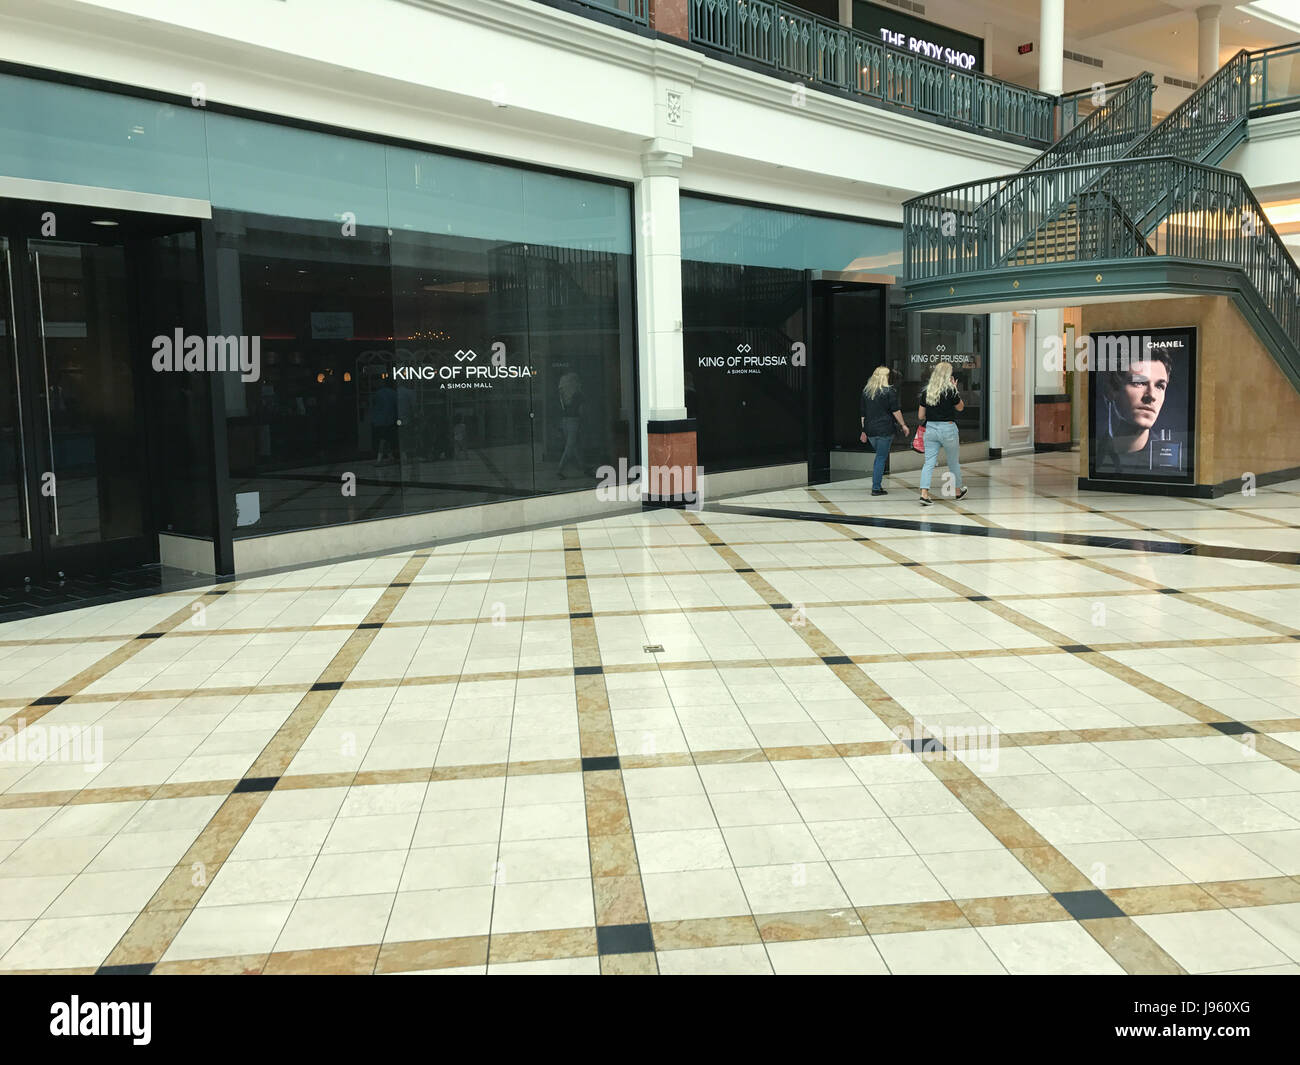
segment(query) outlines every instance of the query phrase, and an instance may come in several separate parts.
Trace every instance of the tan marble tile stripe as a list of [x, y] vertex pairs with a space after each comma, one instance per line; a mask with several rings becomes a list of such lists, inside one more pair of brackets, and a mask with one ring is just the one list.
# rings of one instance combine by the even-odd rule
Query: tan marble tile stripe
[[[1207, 722], [1228, 722], [1229, 717], [1194, 698], [1156, 681], [1099, 651], [1091, 650], [1078, 655], [1085, 661], [1196, 720]], [[1041, 639], [1058, 646], [1071, 646], [1076, 641], [997, 600], [979, 600], [978, 605]], [[975, 591], [955, 580], [924, 565], [912, 566], [913, 571], [958, 594], [975, 595]], [[872, 541], [869, 546], [903, 563], [912, 561], [887, 545]]]
[[[579, 772], [582, 760], [569, 758], [442, 766], [431, 766], [281, 776], [275, 790], [342, 787], [410, 782], [523, 776]], [[898, 739], [827, 744], [623, 755], [620, 760], [624, 769], [657, 768], [710, 764], [881, 756], [901, 753]], [[40, 792], [11, 792], [0, 795], [0, 809], [9, 809], [98, 804], [228, 794], [239, 780], [237, 779]], [[1023, 732], [997, 734], [999, 746], [1008, 748], [1222, 736], [1219, 731], [1197, 721], [1180, 724]], [[1277, 748], [1258, 751], [1279, 762], [1296, 762], [1299, 752], [1261, 733], [1300, 732], [1300, 718], [1253, 720], [1250, 727], [1257, 729], [1256, 744], [1273, 743]]]
[[[120, 637], [124, 642], [102, 658], [46, 693], [42, 698], [58, 697], [65, 700], [79, 693], [137, 654], [152, 641], [131, 637]], [[194, 606], [207, 606], [221, 598], [219, 589], [200, 594], [153, 627], [152, 632], [163, 632], [182, 624], [194, 616]], [[0, 728], [9, 728], [15, 734], [34, 724], [53, 709], [53, 705], [37, 705], [39, 699], [30, 703], [21, 714], [14, 715], [0, 723]]]
[[[269, 795], [269, 790], [230, 794], [105, 960], [104, 965], [156, 963], [161, 959], [212, 880]], [[337, 689], [308, 691], [246, 773], [246, 777], [272, 777], [282, 775], [330, 702]], [[357, 629], [320, 673], [317, 683], [344, 681], [378, 629]], [[428, 553], [414, 554], [367, 614], [366, 622], [384, 622], [404, 593], [406, 585], [424, 563]]]
[[[652, 923], [656, 946], [659, 951], [965, 928], [1073, 920], [1051, 894], [1041, 893], [864, 907], [740, 915]], [[250, 955], [224, 956], [159, 963], [155, 974], [381, 974], [537, 960], [558, 960], [596, 955], [595, 926], [500, 934], [384, 943]], [[1300, 902], [1300, 877], [1278, 877], [1199, 884], [1189, 883], [1104, 891], [1130, 916], [1266, 906]], [[1117, 949], [1132, 950], [1127, 936], [1114, 936], [1116, 919], [1084, 919], [1084, 927], [1098, 926], [1093, 937], [1111, 939]], [[1155, 965], [1146, 969], [1138, 956], [1132, 971], [1170, 971]], [[35, 970], [7, 970], [0, 975], [34, 974]], [[58, 972], [92, 974], [93, 968]]]
[[1225, 508], [1216, 506], [1212, 501], [1199, 498], [1193, 498], [1188, 501], [1204, 509], [1221, 512], [1227, 509], [1228, 513], [1244, 515], [1269, 525], [1290, 528], [1294, 524], [1286, 520], [1260, 514], [1249, 508]]
[[[596, 925], [600, 927], [648, 923], [648, 912], [621, 768], [586, 771], [582, 774]], [[596, 673], [575, 675], [580, 748], [583, 758], [613, 757], [619, 754], [604, 676]], [[579, 533], [575, 526], [564, 526], [563, 531], [570, 615], [592, 612]], [[597, 631], [593, 617], [570, 616], [574, 669], [602, 667]], [[653, 954], [635, 959], [602, 961], [602, 971], [611, 975], [657, 973], [658, 967]], [[595, 934], [592, 930], [591, 953], [595, 953]]]
[[[942, 762], [913, 751], [914, 756], [992, 833], [1049, 892], [1091, 890], [1092, 882], [962, 762], [951, 760]], [[893, 730], [901, 728], [915, 738], [929, 733], [921, 723], [902, 707], [857, 664], [829, 666], [875, 716]], [[1177, 964], [1130, 919], [1117, 919], [1102, 946], [1125, 969], [1139, 964], [1145, 972], [1153, 966], [1163, 966], [1166, 971], [1177, 971]], [[807, 621], [793, 627], [800, 637], [821, 656], [830, 657], [842, 654], [837, 645]], [[697, 515], [687, 514], [686, 519], [727, 561], [740, 560]], [[769, 603], [783, 602], [775, 588], [755, 573], [743, 574]], [[897, 554], [873, 541], [870, 545], [888, 555]]]
[[[352, 631], [358, 626], [354, 623], [331, 623], [242, 628], [174, 629], [161, 639], [200, 639], [214, 635], [225, 636]], [[1132, 583], [1141, 583], [1146, 587], [1130, 589], [1100, 589], [1095, 591], [998, 594], [998, 601], [1039, 601], [1047, 599], [1099, 599], [1142, 596], [1164, 587], [1159, 583], [1132, 576]], [[767, 609], [759, 603], [727, 604], [592, 610], [595, 617], [604, 618], [685, 613], [703, 613]], [[823, 607], [842, 607], [884, 605], [920, 605], [963, 600], [956, 593], [945, 596], [871, 598], [839, 600], [817, 600], [808, 604]], [[436, 618], [384, 622], [384, 629], [418, 628], [495, 623], [491, 615], [468, 615], [460, 617]], [[135, 638], [127, 635], [105, 635], [90, 637], [52, 637], [31, 641], [0, 641], [0, 647], [29, 647], [57, 645], [80, 645], [91, 642], [118, 642]], [[888, 568], [894, 563], [884, 562], [864, 566], [857, 564], [790, 566], [761, 566], [763, 572], [795, 572], [852, 568]], [[1244, 590], [1239, 585], [1184, 588], [1180, 592], [1191, 602], [1198, 593], [1232, 592]], [[546, 621], [567, 620], [568, 612], [523, 614], [514, 621]], [[617, 579], [682, 575], [699, 576], [701, 571], [666, 571], [643, 574], [628, 574]], [[1287, 590], [1300, 588], [1300, 582], [1249, 586], [1250, 591]], [[989, 559], [946, 560], [943, 565], [989, 565]], [[1089, 567], [1118, 577], [1126, 574], [1096, 562]], [[1006, 560], [1011, 564], [1062, 560], [1063, 554], [1052, 560], [1043, 558]], [[1248, 620], [1253, 624], [1268, 624], [1241, 610], [1237, 620]], [[1233, 610], [1215, 603], [1200, 603], [1221, 613]], [[530, 578], [530, 580], [558, 581], [562, 578]], [[1051, 545], [1037, 544], [1033, 546], [1047, 550]], [[1070, 561], [1093, 561], [1071, 557]]]
[[1122, 514], [1092, 507], [1082, 502], [1058, 495], [1054, 500], [1067, 507], [1080, 512], [1100, 515], [1118, 523], [1140, 531], [1157, 532], [1173, 542], [1186, 543], [1193, 543], [1198, 542], [1168, 530], [1146, 525], [1139, 521], [1123, 516]]

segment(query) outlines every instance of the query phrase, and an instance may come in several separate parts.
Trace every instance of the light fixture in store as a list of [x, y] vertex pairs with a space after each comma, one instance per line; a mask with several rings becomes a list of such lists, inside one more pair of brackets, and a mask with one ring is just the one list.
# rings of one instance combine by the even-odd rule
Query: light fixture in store
[[119, 225], [118, 221], [107, 219], [98, 219], [92, 220], [92, 224], [98, 226], [114, 227]]

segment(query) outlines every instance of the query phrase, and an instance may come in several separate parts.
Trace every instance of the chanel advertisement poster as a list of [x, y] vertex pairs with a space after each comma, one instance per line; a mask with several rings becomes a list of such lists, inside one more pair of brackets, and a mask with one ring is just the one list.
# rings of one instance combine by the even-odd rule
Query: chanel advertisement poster
[[1196, 332], [1194, 328], [1153, 330], [1131, 333], [1090, 333], [1089, 380], [1090, 409], [1089, 468], [1090, 479], [1174, 483], [1190, 483], [1194, 480]]

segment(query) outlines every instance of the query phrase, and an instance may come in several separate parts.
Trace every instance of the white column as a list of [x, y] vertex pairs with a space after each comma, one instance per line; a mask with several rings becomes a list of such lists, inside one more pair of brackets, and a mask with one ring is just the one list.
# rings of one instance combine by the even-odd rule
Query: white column
[[1039, 90], [1050, 94], [1060, 95], [1063, 90], [1064, 10], [1064, 0], [1040, 0], [1039, 63]]
[[642, 420], [640, 428], [642, 455], [647, 455], [646, 422], [686, 418], [683, 362], [681, 241], [679, 195], [679, 178], [684, 156], [655, 140], [648, 142], [642, 157], [643, 177], [636, 187], [635, 203], [639, 222], [636, 262], [638, 294], [638, 331], [640, 346]]
[[838, 0], [838, 21], [842, 26], [852, 27], [853, 23], [853, 0]]
[[1198, 25], [1198, 80], [1203, 83], [1219, 68], [1220, 32], [1220, 15], [1221, 7], [1217, 5], [1206, 5], [1197, 9]]
[[990, 22], [984, 22], [983, 27], [984, 51], [984, 74], [995, 75], [994, 53], [995, 45], [995, 26]]

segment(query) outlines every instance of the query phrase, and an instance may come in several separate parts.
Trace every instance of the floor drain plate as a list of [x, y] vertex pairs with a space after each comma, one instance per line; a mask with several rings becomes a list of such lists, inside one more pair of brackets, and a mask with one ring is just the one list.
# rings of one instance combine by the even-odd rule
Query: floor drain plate
[[643, 646], [643, 650], [647, 653], [661, 653], [665, 650], [661, 644], [648, 644]]

